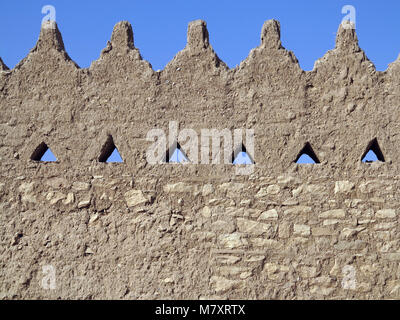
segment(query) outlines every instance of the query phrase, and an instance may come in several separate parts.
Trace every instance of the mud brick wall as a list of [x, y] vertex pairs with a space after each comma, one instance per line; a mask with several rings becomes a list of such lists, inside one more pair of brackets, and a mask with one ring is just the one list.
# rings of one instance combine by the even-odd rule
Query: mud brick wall
[[[0, 61], [0, 299], [58, 298], [87, 299], [113, 298], [118, 299], [343, 299], [400, 299], [399, 175], [400, 163], [400, 59], [392, 63], [385, 72], [378, 72], [359, 46], [354, 30], [345, 25], [339, 26], [335, 48], [315, 63], [313, 71], [302, 71], [294, 54], [281, 46], [279, 22], [273, 20], [264, 23], [260, 43], [236, 69], [229, 69], [212, 49], [205, 21], [195, 21], [189, 24], [187, 46], [162, 70], [156, 72], [135, 47], [131, 25], [127, 22], [117, 23], [106, 47], [88, 69], [82, 69], [68, 57], [57, 25], [53, 23], [43, 25], [35, 48], [11, 71]], [[234, 165], [168, 164], [149, 165], [145, 153], [151, 144], [145, 137], [149, 129], [160, 128], [168, 132], [169, 121], [176, 121], [181, 129], [255, 129], [254, 172], [247, 176], [236, 175]], [[110, 134], [125, 163], [102, 163], [97, 160]], [[56, 163], [44, 163], [31, 160], [32, 153], [44, 141], [58, 158]], [[308, 141], [321, 163], [313, 165], [299, 165], [293, 161]], [[385, 158], [385, 162], [361, 163], [361, 157], [375, 138]], [[48, 265], [55, 268], [56, 289], [42, 287], [43, 267]]]

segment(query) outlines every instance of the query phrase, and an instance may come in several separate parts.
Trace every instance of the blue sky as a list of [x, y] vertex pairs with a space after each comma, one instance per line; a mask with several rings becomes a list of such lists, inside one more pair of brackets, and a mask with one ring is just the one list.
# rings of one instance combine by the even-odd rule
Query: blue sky
[[356, 10], [357, 31], [361, 46], [379, 70], [385, 70], [388, 64], [396, 60], [400, 52], [400, 1], [396, 0], [366, 1], [366, 0], [330, 1], [284, 1], [252, 0], [246, 1], [204, 0], [200, 1], [182, 0], [177, 1], [131, 0], [98, 1], [88, 0], [83, 1], [47, 0], [13, 0], [0, 3], [0, 56], [11, 69], [24, 57], [35, 44], [39, 34], [41, 21], [44, 16], [41, 11], [42, 7], [49, 4], [56, 8], [56, 19], [63, 36], [66, 48], [72, 59], [82, 67], [89, 67], [92, 61], [96, 60], [110, 38], [113, 26], [119, 21], [128, 20], [133, 26], [135, 37], [135, 44], [140, 50], [144, 58], [150, 62], [155, 70], [163, 68], [186, 43], [187, 22], [200, 18], [207, 22], [210, 35], [210, 41], [217, 53], [230, 67], [234, 67], [245, 59], [251, 49], [259, 45], [261, 28], [265, 20], [274, 18], [281, 22], [283, 45], [288, 49], [294, 51], [303, 70], [312, 70], [315, 60], [324, 55], [326, 51], [334, 47], [335, 34], [343, 16], [342, 7], [349, 4], [354, 6]]

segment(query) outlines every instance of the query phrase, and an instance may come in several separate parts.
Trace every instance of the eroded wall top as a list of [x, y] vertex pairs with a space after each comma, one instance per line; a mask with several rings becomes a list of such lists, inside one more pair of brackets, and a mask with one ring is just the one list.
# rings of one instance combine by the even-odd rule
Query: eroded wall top
[[[89, 167], [95, 170], [124, 173], [163, 174], [174, 171], [203, 175], [232, 173], [234, 169], [229, 165], [170, 167], [163, 165], [149, 166], [146, 161], [146, 152], [151, 143], [145, 139], [148, 131], [155, 128], [164, 129], [167, 134], [171, 120], [178, 123], [179, 129], [191, 128], [200, 134], [201, 129], [255, 129], [255, 150], [252, 156], [256, 164], [256, 171], [277, 175], [287, 172], [322, 175], [395, 175], [399, 168], [399, 107], [400, 60], [393, 62], [385, 72], [378, 72], [359, 46], [355, 30], [346, 23], [339, 25], [335, 47], [316, 62], [313, 71], [306, 72], [301, 69], [293, 52], [286, 50], [280, 40], [280, 23], [274, 20], [266, 21], [261, 30], [261, 42], [237, 68], [229, 69], [213, 50], [205, 22], [199, 20], [189, 23], [187, 44], [162, 71], [154, 71], [135, 46], [132, 28], [126, 20], [117, 24], [100, 56], [89, 68], [81, 69], [67, 54], [59, 29], [53, 21], [43, 24], [36, 46], [14, 69], [9, 70], [0, 58], [1, 158], [5, 170], [21, 171], [28, 168], [55, 171]], [[125, 164], [110, 167], [98, 161], [101, 150], [111, 134]], [[32, 153], [42, 141], [50, 146], [59, 163], [45, 166], [31, 160]], [[313, 166], [303, 166], [293, 163], [299, 152], [308, 142], [321, 163]], [[386, 161], [367, 165], [361, 162], [361, 158], [372, 141], [377, 141]]]

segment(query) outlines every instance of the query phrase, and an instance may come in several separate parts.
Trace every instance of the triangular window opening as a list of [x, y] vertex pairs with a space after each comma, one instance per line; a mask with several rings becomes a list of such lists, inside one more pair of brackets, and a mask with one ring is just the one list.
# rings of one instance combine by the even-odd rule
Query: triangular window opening
[[367, 163], [377, 162], [378, 161], [385, 162], [383, 154], [379, 146], [377, 139], [376, 138], [370, 142], [367, 148], [362, 157], [362, 162]]
[[190, 162], [184, 151], [182, 149], [178, 142], [176, 146], [171, 155], [169, 149], [167, 152], [167, 162], [170, 163], [186, 163]]
[[108, 136], [107, 140], [103, 147], [99, 158], [99, 162], [108, 163], [121, 163], [124, 161], [119, 153], [117, 148], [114, 143], [112, 136]]
[[305, 146], [303, 148], [299, 153], [295, 161], [296, 164], [319, 164], [320, 162], [318, 158], [312, 148], [310, 144], [310, 143], [307, 142]]
[[235, 165], [253, 165], [254, 163], [254, 162], [251, 157], [247, 152], [245, 147], [242, 143], [242, 146], [234, 153], [232, 159], [233, 157], [232, 164]]
[[32, 155], [31, 158], [31, 160], [35, 161], [44, 162], [55, 162], [58, 160], [57, 159], [51, 150], [47, 145], [46, 143], [42, 142], [35, 150]]

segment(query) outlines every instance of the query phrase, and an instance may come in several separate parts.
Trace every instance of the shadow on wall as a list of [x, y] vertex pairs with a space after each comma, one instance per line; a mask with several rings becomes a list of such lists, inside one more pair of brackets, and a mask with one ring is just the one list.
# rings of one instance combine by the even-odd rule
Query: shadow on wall
[[109, 135], [105, 144], [103, 145], [99, 159], [99, 162], [112, 163], [123, 163], [123, 160], [117, 148], [114, 143], [113, 139], [111, 135]]
[[43, 162], [55, 162], [58, 160], [57, 159], [51, 150], [47, 145], [45, 142], [42, 142], [35, 150], [31, 156], [31, 160]]

